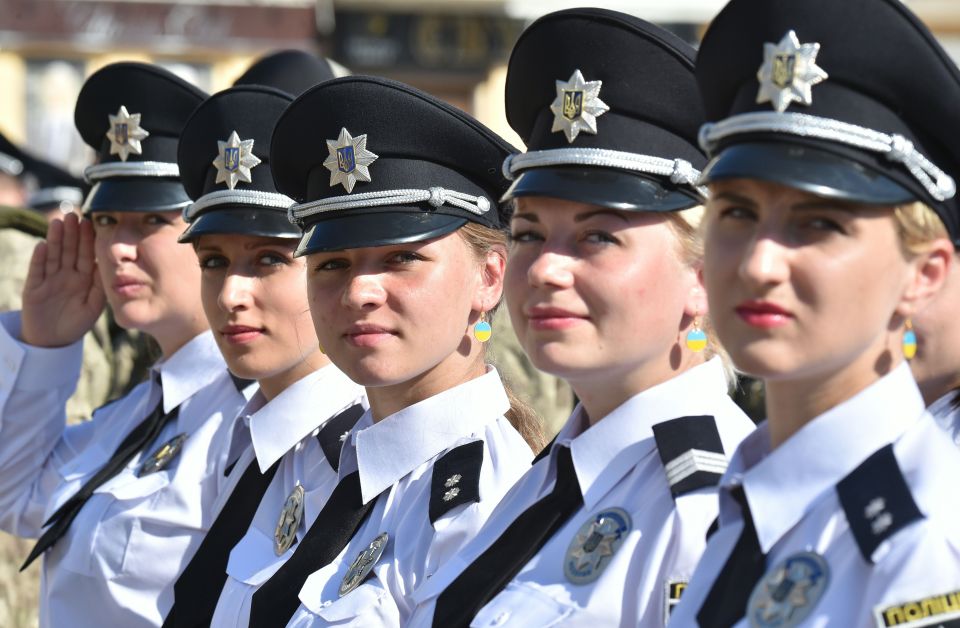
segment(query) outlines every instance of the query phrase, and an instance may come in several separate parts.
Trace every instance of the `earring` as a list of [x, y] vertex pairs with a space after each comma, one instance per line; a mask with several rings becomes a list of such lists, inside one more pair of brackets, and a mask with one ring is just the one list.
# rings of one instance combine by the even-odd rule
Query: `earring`
[[693, 327], [688, 333], [686, 337], [686, 346], [693, 352], [698, 353], [704, 350], [707, 345], [707, 336], [704, 331], [700, 328], [699, 316], [695, 316], [694, 320]]
[[908, 318], [905, 323], [905, 330], [902, 341], [902, 351], [904, 356], [908, 361], [914, 358], [917, 352], [917, 340], [915, 332], [913, 330], [911, 320]]
[[476, 339], [481, 342], [485, 342], [489, 341], [492, 335], [492, 326], [485, 319], [485, 313], [481, 313], [480, 320], [475, 324], [473, 334]]
[[322, 344], [318, 342], [318, 346], [319, 350], [322, 354], [325, 354], [324, 348], [323, 348]]

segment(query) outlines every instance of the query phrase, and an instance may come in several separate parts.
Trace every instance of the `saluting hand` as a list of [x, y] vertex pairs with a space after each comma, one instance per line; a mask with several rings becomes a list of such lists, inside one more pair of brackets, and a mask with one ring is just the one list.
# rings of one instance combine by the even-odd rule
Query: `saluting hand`
[[58, 347], [74, 343], [92, 328], [104, 308], [105, 297], [95, 259], [93, 226], [89, 221], [81, 221], [73, 213], [60, 220], [55, 220], [49, 226], [47, 240], [37, 245], [32, 256], [23, 294], [21, 339], [28, 344], [41, 347]]

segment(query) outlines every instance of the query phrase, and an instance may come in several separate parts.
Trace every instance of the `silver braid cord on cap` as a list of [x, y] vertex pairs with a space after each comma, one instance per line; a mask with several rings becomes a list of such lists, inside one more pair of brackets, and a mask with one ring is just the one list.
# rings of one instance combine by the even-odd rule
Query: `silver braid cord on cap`
[[288, 219], [293, 223], [299, 225], [302, 220], [310, 216], [333, 211], [391, 205], [402, 205], [426, 202], [436, 208], [446, 205], [457, 207], [478, 215], [486, 214], [493, 205], [490, 200], [482, 196], [476, 196], [439, 187], [431, 187], [427, 189], [410, 189], [388, 190], [327, 198], [291, 206], [288, 211]]
[[186, 222], [190, 222], [202, 211], [211, 207], [221, 205], [247, 205], [263, 207], [268, 207], [286, 210], [295, 203], [293, 199], [282, 194], [254, 190], [239, 189], [235, 190], [219, 190], [204, 195], [183, 210], [183, 217]]
[[559, 148], [509, 155], [502, 165], [502, 174], [509, 180], [513, 180], [517, 174], [526, 169], [562, 165], [573, 165], [623, 169], [658, 176], [669, 177], [673, 184], [687, 186], [702, 196], [706, 196], [706, 189], [696, 185], [701, 173], [689, 162], [682, 159], [670, 159], [615, 150], [592, 148]]
[[944, 201], [956, 196], [956, 184], [953, 178], [939, 168], [916, 149], [912, 142], [901, 135], [885, 133], [832, 119], [797, 113], [755, 112], [736, 115], [716, 123], [703, 124], [700, 131], [700, 145], [711, 153], [723, 139], [731, 136], [752, 133], [774, 132], [830, 141], [884, 155], [889, 161], [902, 164], [935, 200]]
[[86, 181], [91, 183], [101, 179], [117, 177], [179, 177], [179, 166], [175, 163], [145, 161], [141, 162], [111, 162], [89, 166], [84, 171], [84, 177]]

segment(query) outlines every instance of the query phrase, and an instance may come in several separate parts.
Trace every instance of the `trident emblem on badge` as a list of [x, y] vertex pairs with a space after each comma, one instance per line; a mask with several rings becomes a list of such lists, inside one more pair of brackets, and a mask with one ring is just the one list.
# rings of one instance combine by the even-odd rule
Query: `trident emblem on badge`
[[128, 123], [118, 123], [114, 125], [114, 137], [118, 143], [122, 144], [126, 144], [129, 138], [128, 129]]
[[225, 169], [230, 172], [234, 172], [239, 168], [240, 162], [240, 147], [226, 147], [224, 151], [224, 161]]
[[795, 74], [796, 62], [796, 55], [780, 53], [775, 56], [773, 60], [772, 79], [773, 83], [778, 87], [782, 89], [790, 86], [793, 82]]
[[352, 145], [337, 148], [338, 170], [346, 174], [352, 173], [356, 166], [354, 148]]
[[564, 90], [563, 95], [563, 116], [569, 120], [574, 120], [580, 117], [582, 113], [583, 95], [583, 90]]

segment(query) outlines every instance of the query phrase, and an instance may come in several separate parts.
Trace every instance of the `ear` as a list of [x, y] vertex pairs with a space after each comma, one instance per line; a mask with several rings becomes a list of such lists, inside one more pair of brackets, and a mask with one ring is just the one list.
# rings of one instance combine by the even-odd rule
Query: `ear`
[[951, 242], [945, 238], [939, 238], [931, 243], [929, 249], [911, 261], [912, 271], [905, 290], [897, 309], [897, 313], [904, 317], [911, 317], [926, 306], [943, 286], [947, 278], [954, 260], [954, 248]]
[[506, 251], [504, 247], [495, 246], [488, 252], [484, 261], [479, 265], [479, 285], [472, 304], [473, 309], [479, 312], [488, 312], [498, 304], [501, 298], [503, 290], [503, 284], [506, 265]]
[[704, 316], [708, 314], [708, 305], [704, 281], [702, 264], [698, 264], [689, 270], [689, 286], [684, 309], [684, 314], [692, 320], [695, 316]]

